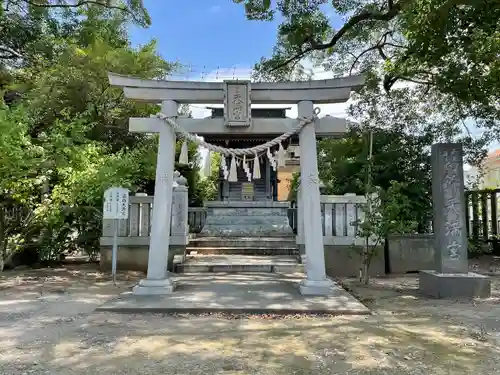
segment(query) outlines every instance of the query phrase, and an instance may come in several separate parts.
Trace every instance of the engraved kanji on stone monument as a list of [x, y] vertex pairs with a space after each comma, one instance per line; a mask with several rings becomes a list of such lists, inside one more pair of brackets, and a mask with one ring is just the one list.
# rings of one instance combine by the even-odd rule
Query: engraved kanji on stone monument
[[249, 127], [251, 123], [251, 112], [250, 85], [250, 81], [224, 81], [223, 88], [224, 86], [224, 117], [226, 126], [230, 127], [241, 126]]
[[436, 243], [436, 266], [438, 272], [449, 273], [462, 273], [468, 271], [467, 254], [467, 238], [465, 224], [465, 210], [463, 166], [462, 148], [461, 144], [444, 143], [432, 145], [433, 193], [434, 219], [434, 228]]
[[461, 213], [460, 206], [460, 186], [458, 178], [459, 173], [458, 169], [461, 162], [460, 152], [456, 149], [449, 151], [444, 149], [443, 156], [444, 167], [443, 170], [443, 179], [442, 184], [443, 188], [444, 208], [444, 216], [446, 219], [444, 222], [444, 234], [447, 240], [448, 256], [453, 260], [458, 260], [460, 257], [460, 244], [459, 239], [464, 228], [460, 218]]

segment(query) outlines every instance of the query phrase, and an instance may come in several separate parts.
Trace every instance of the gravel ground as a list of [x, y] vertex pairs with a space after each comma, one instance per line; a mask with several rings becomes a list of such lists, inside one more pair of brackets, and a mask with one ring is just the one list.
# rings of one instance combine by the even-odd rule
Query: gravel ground
[[369, 287], [359, 285], [355, 280], [341, 280], [347, 287], [374, 311], [374, 315], [365, 317], [300, 316], [280, 317], [275, 316], [191, 315], [127, 315], [92, 312], [97, 306], [133, 285], [142, 275], [131, 273], [121, 273], [116, 286], [93, 266], [69, 266], [65, 268], [6, 272], [0, 279], [0, 374], [79, 374], [204, 374], [340, 374], [344, 375], [393, 374], [500, 374], [500, 304], [500, 278], [489, 263], [472, 265], [475, 271], [489, 272], [493, 276], [494, 297], [488, 300], [468, 302], [462, 301], [435, 301], [417, 297], [415, 275], [374, 279]]

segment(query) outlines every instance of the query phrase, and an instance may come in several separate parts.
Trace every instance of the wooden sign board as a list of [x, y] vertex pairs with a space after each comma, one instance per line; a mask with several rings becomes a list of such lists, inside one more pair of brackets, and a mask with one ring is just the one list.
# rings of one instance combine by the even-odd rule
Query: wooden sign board
[[249, 127], [251, 124], [251, 100], [250, 96], [251, 92], [250, 85], [250, 81], [244, 81], [235, 80], [231, 81], [223, 81], [224, 97], [224, 119], [226, 127]]
[[254, 187], [254, 186], [253, 182], [242, 182], [241, 185], [242, 196], [242, 200], [251, 200], [253, 201], [255, 196]]

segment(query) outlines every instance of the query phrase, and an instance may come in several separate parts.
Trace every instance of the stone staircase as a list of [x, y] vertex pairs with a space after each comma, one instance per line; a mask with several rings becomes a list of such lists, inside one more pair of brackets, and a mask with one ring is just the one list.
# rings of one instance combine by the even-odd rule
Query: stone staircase
[[191, 240], [186, 252], [186, 256], [183, 262], [175, 264], [175, 271], [181, 273], [222, 272], [226, 273], [247, 272], [256, 272], [263, 273], [267, 272], [286, 273], [292, 273], [303, 272], [303, 266], [300, 262], [299, 251], [293, 236], [279, 237], [210, 237], [200, 236]]

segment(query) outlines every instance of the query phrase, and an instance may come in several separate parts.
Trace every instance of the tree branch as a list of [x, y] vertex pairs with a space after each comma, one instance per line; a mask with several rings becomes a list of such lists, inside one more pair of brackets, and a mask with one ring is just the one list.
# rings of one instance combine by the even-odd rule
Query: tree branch
[[[0, 46], [0, 58], [5, 59], [9, 59], [22, 58], [23, 56], [18, 52], [8, 47], [4, 46]], [[3, 53], [7, 53], [9, 55], [3, 55]]]
[[64, 3], [54, 4], [42, 2], [35, 0], [25, 0], [29, 5], [42, 8], [77, 8], [81, 7], [85, 5], [95, 5], [111, 9], [119, 10], [129, 14], [136, 23], [142, 23], [132, 11], [125, 7], [109, 4], [96, 0], [80, 0], [73, 4]]
[[404, 45], [400, 45], [389, 42], [385, 42], [387, 43], [384, 43], [384, 45], [396, 48], [405, 48], [405, 46]]
[[379, 53], [379, 54], [383, 60], [387, 60], [389, 59], [388, 57], [383, 50], [383, 45], [377, 45], [376, 47]]
[[381, 37], [375, 45], [367, 49], [360, 53], [357, 57], [355, 55], [355, 59], [349, 71], [349, 75], [351, 75], [352, 71], [359, 60], [362, 56], [369, 52], [377, 49], [384, 60], [387, 60], [387, 57], [382, 49], [385, 44], [386, 46], [386, 41], [388, 36], [392, 34], [392, 31], [386, 31]]
[[349, 71], [349, 75], [352, 75], [352, 72], [359, 60], [362, 56], [369, 52], [379, 48], [378, 44], [367, 49], [362, 52], [357, 56], [355, 56], [355, 59], [351, 66], [350, 70]]
[[308, 53], [315, 51], [324, 50], [335, 46], [346, 33], [359, 24], [366, 21], [389, 21], [396, 17], [401, 12], [402, 8], [400, 3], [393, 4], [391, 1], [390, 6], [387, 12], [384, 13], [371, 11], [364, 11], [351, 17], [333, 36], [328, 43], [319, 43], [314, 40], [312, 36], [306, 36], [304, 40], [303, 44], [309, 44], [309, 47], [289, 58], [282, 63], [272, 69], [271, 72], [279, 69], [302, 57]]

